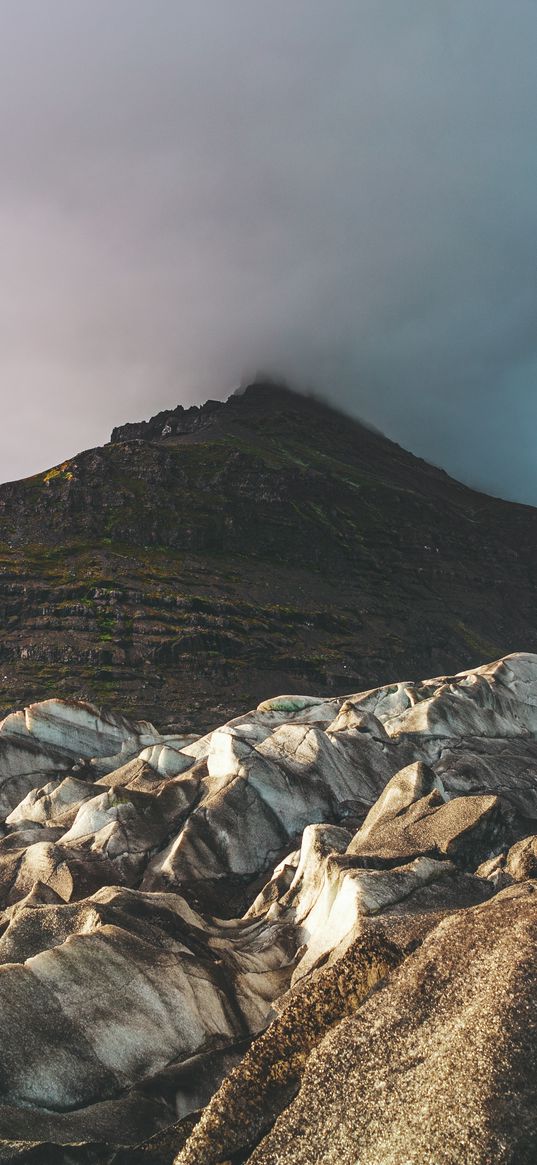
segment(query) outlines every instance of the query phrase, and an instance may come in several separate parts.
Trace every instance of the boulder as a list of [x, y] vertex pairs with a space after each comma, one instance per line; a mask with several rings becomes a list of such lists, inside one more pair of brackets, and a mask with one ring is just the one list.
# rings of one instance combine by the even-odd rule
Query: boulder
[[446, 857], [467, 869], [474, 870], [485, 860], [494, 856], [508, 845], [513, 836], [511, 824], [497, 796], [477, 796], [459, 797], [445, 803], [437, 789], [432, 791], [392, 817], [382, 813], [371, 823], [368, 819], [349, 844], [347, 852], [364, 864], [381, 867], [398, 865], [421, 856]]
[[519, 841], [509, 849], [503, 868], [507, 874], [517, 881], [523, 881], [537, 878], [537, 836], [533, 835]]

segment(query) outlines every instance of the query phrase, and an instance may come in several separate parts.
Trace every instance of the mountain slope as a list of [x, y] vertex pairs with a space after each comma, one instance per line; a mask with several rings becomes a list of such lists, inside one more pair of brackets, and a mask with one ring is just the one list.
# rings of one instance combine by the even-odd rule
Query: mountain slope
[[518, 649], [536, 650], [537, 511], [472, 491], [366, 427], [316, 401], [271, 384], [257, 384], [226, 401], [162, 413], [150, 421], [115, 429], [109, 445], [85, 452], [46, 473], [0, 487], [0, 599], [3, 621], [0, 663], [0, 704], [3, 709], [51, 694], [85, 697], [184, 728], [201, 727], [277, 690], [350, 690], [383, 682], [393, 675], [446, 672]]

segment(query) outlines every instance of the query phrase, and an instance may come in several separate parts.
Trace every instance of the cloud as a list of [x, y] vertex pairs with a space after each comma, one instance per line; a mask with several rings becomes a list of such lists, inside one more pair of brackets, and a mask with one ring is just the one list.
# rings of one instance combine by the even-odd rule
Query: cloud
[[197, 0], [5, 0], [0, 55], [0, 255], [0, 387], [4, 421], [0, 437], [0, 475], [3, 479], [38, 470], [86, 446], [106, 440], [113, 425], [175, 405], [227, 394], [246, 371], [269, 367], [318, 390], [411, 448], [481, 488], [537, 503], [535, 456], [537, 146], [535, 136], [537, 10], [532, 0], [404, 0], [284, 0]]

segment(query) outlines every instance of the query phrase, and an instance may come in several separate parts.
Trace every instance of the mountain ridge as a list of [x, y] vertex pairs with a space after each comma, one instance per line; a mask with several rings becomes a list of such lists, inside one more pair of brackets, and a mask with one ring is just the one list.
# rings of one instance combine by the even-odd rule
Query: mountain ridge
[[4, 627], [0, 656], [0, 706], [4, 709], [52, 694], [85, 699], [188, 728], [202, 728], [275, 690], [331, 691], [382, 683], [392, 674], [447, 673], [520, 648], [537, 649], [534, 620], [537, 574], [537, 509], [479, 493], [319, 399], [298, 394], [285, 386], [260, 381], [225, 401], [163, 411], [149, 420], [116, 427], [108, 444], [83, 452], [42, 474], [0, 486], [0, 602]]

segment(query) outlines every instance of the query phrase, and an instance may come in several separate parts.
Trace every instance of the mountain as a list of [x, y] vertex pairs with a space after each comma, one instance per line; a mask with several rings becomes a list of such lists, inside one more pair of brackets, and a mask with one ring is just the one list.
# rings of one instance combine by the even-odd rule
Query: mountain
[[154, 726], [73, 701], [47, 700], [7, 716], [0, 729], [0, 1161], [38, 1165], [322, 1165], [419, 1163], [532, 1165], [537, 1158], [537, 655], [520, 653], [456, 676], [401, 682], [349, 696], [276, 696], [200, 738], [160, 733]]
[[321, 401], [261, 382], [230, 398], [117, 428], [109, 443], [26, 480], [0, 486], [3, 716], [0, 727], [0, 1162], [51, 1165], [326, 1165], [422, 1162], [529, 1165], [537, 1159], [537, 664], [536, 643], [537, 511], [478, 494]]
[[201, 730], [276, 691], [359, 690], [398, 676], [447, 672], [519, 649], [537, 650], [537, 510], [480, 494], [322, 402], [271, 383], [256, 383], [225, 401], [162, 412], [151, 420], [116, 428], [110, 442], [27, 479], [0, 486], [0, 597], [3, 631], [0, 649], [0, 707], [5, 710], [52, 695], [87, 699], [182, 730]]

